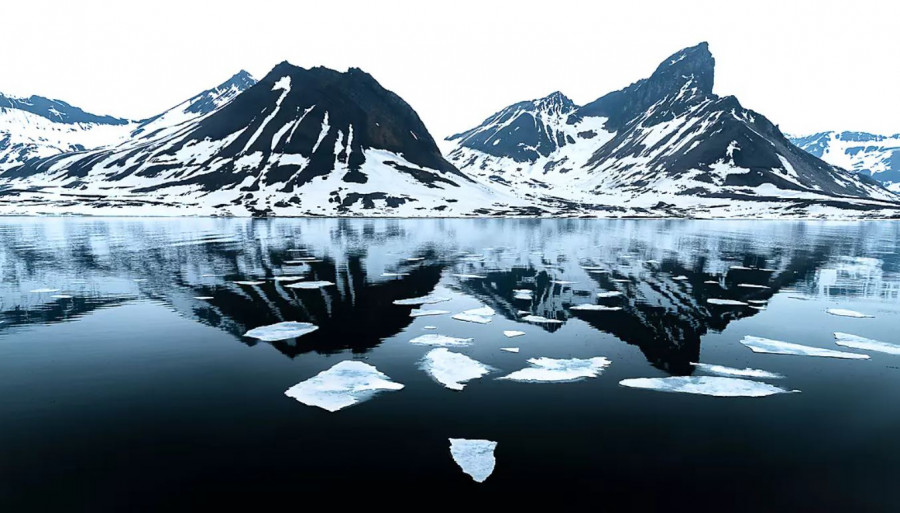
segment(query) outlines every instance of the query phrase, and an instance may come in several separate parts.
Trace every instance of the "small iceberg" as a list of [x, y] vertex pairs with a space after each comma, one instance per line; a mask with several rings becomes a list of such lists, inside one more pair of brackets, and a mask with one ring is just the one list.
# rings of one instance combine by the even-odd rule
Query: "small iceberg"
[[525, 332], [521, 331], [507, 330], [508, 331], [503, 331], [503, 333], [507, 338], [511, 338], [525, 335]]
[[769, 289], [770, 287], [768, 286], [755, 284], [745, 283], [739, 283], [737, 286], [741, 288], [762, 289]]
[[425, 355], [422, 361], [422, 368], [437, 382], [452, 390], [463, 390], [467, 381], [479, 378], [489, 373], [492, 368], [465, 355], [453, 352], [445, 348], [438, 348], [430, 351]]
[[243, 336], [254, 338], [268, 342], [278, 341], [288, 339], [296, 338], [317, 330], [317, 326], [310, 323], [287, 321], [265, 326], [257, 327], [246, 332]]
[[501, 347], [500, 350], [503, 351], [513, 353], [518, 353], [520, 349], [517, 347]]
[[379, 371], [372, 365], [357, 361], [342, 361], [329, 369], [321, 372], [310, 379], [297, 384], [285, 391], [286, 396], [291, 397], [304, 404], [321, 408], [331, 412], [368, 400], [382, 390], [393, 391], [403, 389], [404, 385], [391, 381], [389, 377]]
[[600, 298], [608, 298], [617, 297], [622, 295], [622, 291], [603, 291], [605, 292], [601, 292], [597, 293], [597, 297]]
[[703, 282], [705, 283], [704, 284], [718, 285], [719, 283], [718, 281], [712, 280], [707, 280]]
[[450, 452], [453, 459], [462, 470], [463, 472], [472, 477], [474, 481], [479, 483], [483, 482], [491, 475], [494, 470], [496, 462], [494, 455], [497, 442], [486, 440], [482, 440], [458, 439], [450, 438]]
[[302, 276], [277, 276], [272, 279], [277, 282], [290, 282], [302, 280], [305, 278]]
[[526, 382], [569, 382], [576, 381], [586, 378], [595, 378], [612, 362], [604, 357], [596, 357], [588, 359], [555, 359], [543, 357], [526, 360], [531, 366], [511, 373], [498, 379]]
[[688, 277], [683, 275], [678, 275], [680, 276], [674, 276], [672, 279], [672, 280], [677, 281], [683, 281], [688, 280]]
[[398, 272], [385, 272], [380, 275], [383, 277], [402, 277], [410, 275], [408, 274], [410, 273]]
[[411, 262], [417, 262], [422, 261], [426, 258], [422, 257], [410, 257], [405, 259], [408, 261]]
[[470, 338], [459, 338], [436, 334], [424, 334], [410, 340], [410, 343], [418, 345], [457, 347], [462, 347], [470, 345], [474, 339]]
[[740, 265], [733, 265], [735, 266], [730, 266], [730, 268], [728, 269], [735, 270], [752, 270], [752, 268]]
[[844, 309], [827, 309], [826, 312], [832, 315], [845, 317], [856, 318], [874, 318], [873, 315], [864, 314], [860, 312], [852, 310]]
[[783, 375], [763, 370], [749, 368], [741, 369], [712, 364], [696, 363], [690, 363], [699, 370], [705, 372], [718, 375], [732, 377], [739, 377], [763, 379], [780, 379], [784, 377]]
[[631, 283], [631, 280], [629, 279], [611, 279], [610, 281], [617, 283]]
[[467, 310], [461, 313], [452, 316], [452, 318], [457, 320], [482, 324], [490, 323], [495, 312], [492, 308], [486, 306], [480, 308]]
[[785, 342], [753, 336], [745, 336], [741, 341], [742, 344], [750, 348], [754, 353], [760, 353], [807, 356], [828, 357], [846, 359], [869, 359], [868, 355], [863, 354], [851, 353]]
[[64, 294], [55, 294], [50, 296], [52, 297], [50, 298], [57, 299], [72, 299], [73, 297], [72, 295]]
[[211, 300], [214, 298], [211, 296], [194, 296], [194, 299], [199, 300], [208, 301], [206, 300]]
[[265, 281], [234, 281], [233, 283], [244, 286], [256, 286], [265, 284]]
[[444, 315], [450, 313], [449, 311], [441, 310], [412, 309], [410, 312], [410, 317], [418, 317], [438, 315]]
[[424, 296], [420, 297], [395, 300], [392, 304], [403, 306], [415, 306], [427, 304], [434, 304], [442, 302], [450, 301], [450, 298], [446, 297], [430, 296]]
[[428, 326], [424, 326], [423, 329], [426, 330], [435, 330], [438, 328], [435, 326], [430, 325]]
[[866, 338], [846, 333], [835, 332], [834, 335], [837, 345], [856, 349], [873, 351], [896, 355], [900, 355], [900, 345]]
[[711, 376], [673, 376], [664, 378], [637, 378], [620, 380], [620, 385], [631, 388], [647, 389], [668, 392], [676, 392], [721, 397], [763, 397], [783, 393], [796, 392], [765, 383], [740, 378]]
[[740, 301], [728, 299], [711, 298], [706, 300], [708, 304], [722, 306], [747, 306], [747, 303]]
[[555, 319], [550, 319], [542, 316], [532, 315], [524, 315], [520, 320], [527, 322], [542, 324], [561, 324], [562, 321]]
[[529, 289], [517, 289], [513, 291], [514, 295], [514, 299], [521, 300], [533, 300], [533, 291]]
[[570, 310], [583, 311], [619, 311], [623, 309], [620, 307], [612, 307], [603, 305], [593, 304], [581, 304], [570, 307]]
[[32, 290], [31, 289], [30, 293], [39, 293], [37, 294], [46, 293], [50, 293], [59, 292], [60, 289], [52, 288], [40, 288]]
[[311, 281], [305, 282], [293, 283], [285, 286], [288, 288], [297, 289], [316, 289], [336, 285], [329, 281]]

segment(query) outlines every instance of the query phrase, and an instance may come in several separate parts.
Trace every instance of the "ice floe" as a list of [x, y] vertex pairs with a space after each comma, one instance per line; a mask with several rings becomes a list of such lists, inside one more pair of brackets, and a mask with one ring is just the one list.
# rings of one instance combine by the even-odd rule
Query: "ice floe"
[[796, 392], [765, 383], [740, 378], [712, 376], [674, 376], [662, 378], [637, 378], [620, 380], [620, 385], [627, 387], [660, 391], [685, 393], [721, 397], [763, 397], [783, 393]]
[[797, 344], [785, 342], [753, 336], [745, 336], [741, 341], [742, 344], [748, 347], [755, 353], [763, 353], [789, 355], [827, 357], [847, 359], [869, 359], [868, 355], [863, 354], [851, 353]]
[[452, 318], [457, 320], [482, 324], [487, 324], [491, 321], [496, 312], [491, 307], [483, 306], [485, 307], [467, 310], [461, 313], [452, 316]]
[[256, 286], [265, 284], [265, 281], [234, 281], [233, 283], [244, 286]]
[[380, 275], [383, 277], [402, 277], [410, 275], [408, 274], [410, 273], [400, 272], [385, 272]]
[[706, 300], [708, 304], [722, 306], [745, 306], [748, 304], [742, 301], [727, 299], [711, 298]]
[[525, 335], [525, 332], [521, 331], [509, 330], [505, 330], [507, 331], [503, 331], [503, 333], [506, 337], [511, 338], [520, 336]]
[[720, 365], [699, 363], [692, 363], [698, 370], [709, 373], [723, 376], [768, 379], [780, 379], [784, 377], [783, 375], [763, 370], [750, 368], [739, 369]]
[[421, 297], [412, 298], [404, 299], [400, 299], [393, 301], [393, 305], [410, 306], [414, 306], [428, 304], [433, 304], [443, 302], [450, 301], [450, 298], [446, 297], [430, 296], [423, 296]]
[[683, 281], [688, 280], [688, 277], [683, 275], [678, 275], [680, 276], [675, 276], [671, 279], [673, 280], [678, 281]]
[[60, 289], [54, 288], [37, 288], [39, 289], [34, 289], [29, 292], [31, 293], [50, 293], [59, 292]]
[[631, 280], [629, 279], [611, 279], [610, 281], [617, 283], [631, 283]]
[[343, 361], [307, 380], [297, 384], [285, 391], [286, 396], [291, 397], [304, 404], [321, 408], [331, 412], [368, 400], [380, 391], [393, 391], [402, 389], [404, 385], [394, 382], [387, 376], [379, 371], [372, 365], [357, 361]]
[[559, 280], [551, 280], [551, 283], [559, 285], [571, 285], [577, 283], [573, 281]]
[[764, 285], [745, 283], [741, 283], [737, 286], [741, 288], [762, 289], [768, 289], [771, 287]]
[[435, 310], [415, 309], [410, 310], [410, 317], [418, 317], [440, 315], [445, 315], [451, 312], [444, 310]]
[[407, 261], [412, 262], [417, 262], [422, 261], [426, 258], [422, 257], [409, 257], [411, 258], [406, 258]]
[[461, 279], [484, 279], [487, 277], [485, 276], [470, 274], [452, 274], [450, 275]]
[[317, 330], [317, 326], [313, 324], [305, 322], [298, 322], [288, 321], [255, 328], [248, 331], [243, 336], [250, 337], [269, 342], [295, 338], [299, 337]]
[[329, 281], [311, 281], [305, 282], [293, 283], [285, 286], [288, 288], [297, 289], [316, 289], [336, 285]]
[[529, 289], [515, 289], [513, 291], [514, 295], [514, 299], [523, 300], [533, 300], [533, 291]]
[[730, 266], [729, 269], [734, 270], [752, 270], [752, 268], [740, 265], [733, 265], [735, 266]]
[[597, 357], [586, 359], [557, 359], [542, 357], [527, 360], [531, 366], [511, 373], [498, 379], [526, 382], [566, 382], [575, 381], [586, 378], [593, 378], [599, 375], [612, 362], [604, 357]]
[[277, 276], [272, 279], [277, 282], [292, 282], [302, 280], [305, 278], [302, 276]]
[[526, 315], [519, 319], [526, 322], [542, 324], [559, 324], [563, 322], [556, 319], [550, 319], [542, 316], [534, 315]]
[[619, 311], [623, 309], [620, 307], [612, 307], [603, 305], [593, 304], [579, 304], [579, 305], [570, 306], [570, 310], [583, 311]]
[[199, 300], [204, 300], [204, 301], [208, 300], [212, 300], [214, 298], [211, 296], [194, 296], [194, 299]]
[[503, 351], [513, 353], [518, 353], [520, 349], [517, 347], [501, 347], [500, 350]]
[[865, 314], [857, 311], [845, 309], [837, 309], [831, 308], [826, 310], [827, 313], [832, 315], [845, 317], [858, 318], [873, 318], [873, 315]]
[[422, 361], [422, 368], [437, 382], [452, 390], [463, 390], [467, 381], [479, 378], [489, 373], [492, 369], [488, 366], [463, 354], [450, 351], [445, 348], [438, 348], [430, 351], [425, 355]]
[[52, 297], [50, 298], [57, 299], [72, 299], [73, 295], [63, 294], [55, 294], [50, 296]]
[[900, 355], [900, 345], [862, 337], [846, 333], [836, 332], [834, 334], [836, 344], [842, 346], [856, 349], [874, 351], [896, 355]]
[[462, 470], [463, 472], [472, 477], [474, 481], [479, 483], [483, 482], [491, 475], [494, 470], [496, 462], [494, 455], [497, 442], [487, 440], [467, 439], [458, 439], [450, 438], [450, 452], [453, 459]]
[[714, 280], [708, 280], [704, 281], [704, 284], [708, 284], [717, 285], [719, 284], [719, 282]]
[[428, 326], [424, 326], [423, 329], [426, 330], [436, 330], [437, 328], [437, 326], [434, 326], [430, 325]]
[[617, 297], [622, 295], [622, 291], [603, 291], [605, 292], [601, 292], [597, 293], [597, 297], [600, 298], [606, 298]]
[[410, 343], [418, 345], [457, 347], [462, 347], [470, 345], [474, 339], [470, 338], [459, 338], [436, 334], [424, 334], [410, 340]]

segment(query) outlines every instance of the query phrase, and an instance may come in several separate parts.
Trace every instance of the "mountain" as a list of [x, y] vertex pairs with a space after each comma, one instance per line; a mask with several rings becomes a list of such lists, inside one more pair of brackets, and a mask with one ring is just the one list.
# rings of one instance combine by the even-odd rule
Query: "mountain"
[[506, 208], [505, 196], [475, 182], [446, 161], [415, 111], [397, 95], [382, 87], [372, 76], [354, 67], [344, 73], [320, 67], [306, 69], [283, 62], [271, 70], [264, 78], [220, 106], [212, 102], [205, 113], [176, 124], [166, 120], [164, 130], [154, 127], [155, 119], [135, 130], [131, 139], [117, 147], [32, 161], [1, 175], [15, 191], [16, 203], [0, 204], [0, 210], [39, 209], [101, 213], [188, 214], [211, 215], [440, 215], [473, 213], [497, 203]]
[[827, 131], [804, 136], [790, 136], [791, 143], [831, 164], [854, 172], [866, 174], [879, 181], [895, 192], [900, 192], [900, 134], [882, 135], [864, 132], [842, 132]]
[[690, 215], [699, 216], [796, 215], [807, 216], [833, 209], [871, 210], [894, 209], [899, 198], [868, 178], [853, 175], [797, 148], [765, 116], [743, 107], [734, 96], [720, 97], [713, 93], [715, 61], [705, 43], [679, 51], [662, 62], [650, 76], [580, 107], [557, 91], [546, 98], [514, 104], [487, 118], [480, 126], [447, 138], [456, 145], [448, 154], [448, 160], [483, 183], [490, 183], [547, 208], [626, 215]]
[[133, 126], [133, 122], [125, 119], [88, 113], [63, 101], [36, 96], [17, 98], [0, 93], [0, 171], [20, 165], [30, 159], [43, 157], [115, 143], [127, 135]]

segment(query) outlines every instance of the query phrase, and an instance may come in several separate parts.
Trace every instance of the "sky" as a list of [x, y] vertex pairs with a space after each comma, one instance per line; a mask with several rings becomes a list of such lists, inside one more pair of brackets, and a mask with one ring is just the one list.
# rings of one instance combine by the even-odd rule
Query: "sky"
[[137, 119], [152, 116], [245, 69], [259, 79], [283, 59], [302, 67], [361, 68], [411, 104], [437, 139], [476, 126], [487, 116], [514, 102], [541, 97], [559, 89], [580, 105], [649, 75], [661, 60], [683, 48], [706, 40], [716, 60], [715, 93], [736, 96], [742, 104], [771, 118], [784, 132], [799, 134], [832, 129], [900, 133], [900, 38], [897, 34], [900, 2], [876, 1], [630, 1], [363, 0], [319, 1], [100, 1], [4, 0], [4, 22], [0, 35], [0, 92], [20, 96], [35, 94], [64, 100], [91, 112]]

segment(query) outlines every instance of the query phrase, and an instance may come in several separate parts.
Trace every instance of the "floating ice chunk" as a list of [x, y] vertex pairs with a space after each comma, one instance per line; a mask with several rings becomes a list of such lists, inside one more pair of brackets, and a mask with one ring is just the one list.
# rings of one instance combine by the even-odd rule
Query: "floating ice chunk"
[[541, 357], [527, 360], [531, 366], [511, 373], [497, 379], [502, 379], [525, 382], [566, 382], [575, 381], [586, 378], [593, 378], [599, 375], [612, 362], [604, 357], [596, 357], [588, 359], [556, 359]]
[[617, 283], [631, 283], [631, 280], [629, 279], [611, 279], [610, 281]]
[[663, 378], [645, 378], [625, 379], [620, 381], [620, 386], [669, 392], [675, 392], [722, 397], [763, 397], [783, 393], [794, 392], [770, 384], [744, 379], [729, 377], [707, 376], [674, 376]]
[[412, 262], [417, 262], [422, 261], [426, 258], [422, 257], [409, 257], [411, 258], [406, 258], [407, 261]]
[[258, 327], [250, 330], [243, 335], [249, 337], [269, 342], [295, 338], [315, 331], [319, 328], [311, 323], [287, 321], [265, 326]]
[[453, 315], [452, 318], [457, 320], [481, 324], [486, 324], [492, 322], [492, 317], [472, 314], [467, 313], [466, 312]]
[[311, 281], [305, 282], [293, 283], [285, 286], [288, 288], [297, 289], [316, 289], [334, 285], [334, 283], [327, 281]]
[[679, 275], [672, 278], [672, 280], [677, 281], [683, 281], [688, 280], [688, 277], [683, 275]]
[[520, 336], [525, 335], [525, 332], [521, 331], [517, 331], [510, 330], [506, 331], [503, 331], [503, 333], [507, 338], [511, 338]]
[[517, 315], [523, 316], [521, 315], [527, 315], [530, 313], [529, 311], [519, 310], [517, 311]]
[[428, 325], [430, 326], [424, 326], [423, 329], [426, 330], [436, 330], [437, 328], [438, 327], [434, 326]]
[[741, 288], [764, 289], [768, 289], [771, 287], [764, 285], [745, 283], [741, 283], [737, 286]]
[[436, 381], [442, 384], [447, 388], [453, 390], [462, 390], [468, 381], [479, 378], [489, 373], [492, 368], [465, 355], [453, 352], [445, 348], [437, 348], [428, 352], [423, 359], [422, 368]]
[[776, 269], [768, 268], [760, 268], [759, 271], [766, 272], [774, 272], [778, 271]]
[[622, 291], [603, 291], [605, 292], [601, 292], [597, 293], [597, 297], [600, 298], [606, 298], [617, 297], [622, 295]]
[[733, 270], [752, 270], [752, 268], [740, 265], [733, 265], [735, 266], [730, 266], [730, 269]]
[[277, 276], [272, 279], [277, 282], [290, 282], [302, 280], [305, 278], [302, 276]]
[[741, 369], [712, 364], [696, 363], [690, 363], [699, 370], [709, 373], [724, 376], [752, 378], [765, 379], [780, 379], [784, 377], [783, 375], [763, 370], [749, 368]]
[[555, 319], [550, 319], [542, 316], [532, 315], [526, 315], [521, 318], [522, 321], [534, 323], [557, 324], [563, 323], [562, 321]]
[[582, 269], [589, 271], [603, 271], [605, 267], [599, 266], [584, 266], [583, 264]]
[[466, 314], [482, 316], [493, 316], [497, 312], [489, 307], [485, 306], [476, 309], [472, 309], [464, 311], [463, 313]]
[[741, 341], [742, 344], [750, 348], [753, 352], [760, 353], [791, 355], [810, 356], [829, 357], [847, 359], [868, 359], [869, 355], [838, 351], [803, 345], [784, 342], [775, 340], [752, 336], [745, 336]]
[[307, 380], [297, 384], [285, 391], [285, 395], [293, 398], [306, 405], [319, 407], [331, 412], [365, 401], [371, 398], [381, 390], [401, 390], [404, 385], [391, 381], [389, 377], [377, 370], [374, 366], [358, 361], [343, 361]]
[[450, 275], [461, 279], [484, 279], [487, 277], [485, 276], [469, 274], [452, 274]]
[[408, 306], [414, 306], [428, 304], [434, 304], [442, 302], [450, 301], [450, 298], [446, 297], [428, 296], [404, 299], [400, 299], [393, 301], [393, 305]]
[[444, 315], [450, 313], [449, 311], [441, 310], [412, 309], [410, 312], [410, 317], [418, 317], [440, 315]]
[[707, 299], [707, 303], [714, 305], [725, 306], [746, 306], [747, 303], [740, 301], [728, 299], [711, 298]]
[[839, 332], [835, 332], [834, 335], [837, 345], [857, 349], [881, 352], [896, 355], [900, 355], [900, 345], [866, 338], [855, 335]]
[[519, 352], [519, 348], [517, 347], [501, 347], [500, 350], [503, 351], [513, 353], [517, 353]]
[[59, 292], [60, 289], [52, 288], [39, 288], [37, 289], [31, 290], [30, 293], [50, 293]]
[[559, 280], [551, 280], [551, 283], [561, 285], [569, 285], [577, 283], [573, 281]]
[[424, 334], [410, 340], [410, 343], [420, 345], [454, 347], [462, 347], [470, 345], [474, 339], [470, 338], [459, 338], [436, 334]]
[[873, 318], [873, 315], [864, 314], [860, 312], [852, 310], [844, 309], [827, 309], [826, 312], [831, 315], [847, 317], [856, 318]]
[[513, 291], [514, 295], [514, 299], [523, 300], [533, 300], [533, 291], [529, 289], [515, 289]]
[[233, 283], [244, 286], [256, 286], [261, 285], [265, 283], [264, 281], [234, 281]]
[[50, 296], [52, 297], [50, 298], [57, 299], [72, 299], [73, 296], [66, 294], [55, 294]]
[[704, 284], [711, 284], [715, 285], [719, 284], [719, 282], [714, 280], [708, 280], [704, 281]]
[[603, 305], [593, 304], [581, 304], [570, 307], [570, 310], [583, 311], [619, 311], [623, 309], [620, 307], [612, 307]]
[[380, 275], [383, 277], [402, 277], [410, 275], [408, 274], [410, 273], [400, 272], [385, 272]]
[[211, 296], [195, 296], [194, 299], [201, 300], [211, 300], [214, 298]]
[[496, 461], [494, 455], [494, 451], [497, 445], [497, 442], [486, 440], [480, 440], [458, 439], [450, 438], [450, 450], [452, 458], [462, 470], [465, 473], [472, 477], [474, 481], [480, 483], [485, 481], [492, 473], [495, 467]]

